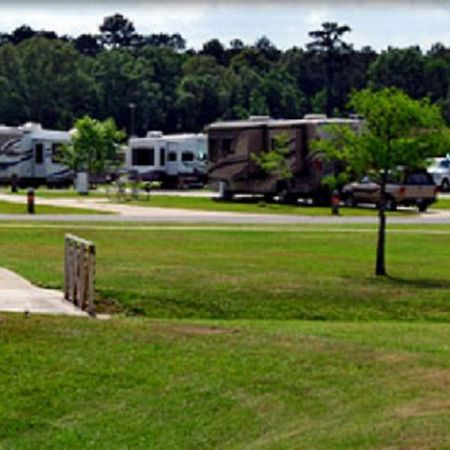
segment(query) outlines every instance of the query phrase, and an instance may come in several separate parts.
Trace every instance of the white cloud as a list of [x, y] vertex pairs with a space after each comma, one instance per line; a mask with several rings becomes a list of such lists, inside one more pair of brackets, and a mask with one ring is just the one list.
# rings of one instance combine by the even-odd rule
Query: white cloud
[[440, 40], [450, 46], [450, 4], [440, 2], [423, 4], [403, 2], [389, 5], [372, 2], [301, 3], [291, 2], [256, 2], [251, 0], [241, 3], [220, 1], [215, 3], [205, 1], [187, 3], [175, 2], [163, 3], [133, 0], [120, 2], [102, 1], [79, 5], [72, 2], [34, 2], [4, 3], [0, 1], [2, 8], [0, 19], [0, 31], [9, 32], [23, 24], [28, 24], [36, 29], [52, 29], [61, 34], [78, 35], [82, 33], [96, 33], [104, 17], [119, 11], [133, 22], [138, 32], [146, 34], [162, 32], [171, 33], [179, 32], [187, 39], [188, 45], [198, 48], [206, 41], [216, 37], [227, 43], [233, 38], [239, 37], [247, 43], [253, 43], [258, 37], [265, 35], [282, 49], [295, 45], [301, 46], [309, 41], [308, 32], [318, 28], [324, 21], [334, 21], [350, 25], [353, 31], [346, 35], [347, 40], [354, 43], [356, 48], [369, 45], [376, 49], [385, 48], [389, 45], [405, 46], [418, 44], [425, 48]]

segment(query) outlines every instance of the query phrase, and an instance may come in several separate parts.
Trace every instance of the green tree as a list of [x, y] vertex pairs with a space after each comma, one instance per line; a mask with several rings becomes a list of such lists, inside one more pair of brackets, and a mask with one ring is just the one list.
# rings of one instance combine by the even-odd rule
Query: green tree
[[79, 52], [88, 56], [96, 56], [102, 49], [100, 42], [100, 37], [95, 35], [87, 34], [83, 34], [79, 36], [74, 40], [74, 46]]
[[120, 143], [125, 139], [125, 133], [117, 128], [113, 119], [108, 119], [102, 122], [85, 115], [84, 117], [76, 121], [74, 129], [69, 143], [63, 147], [62, 162], [74, 171], [86, 171], [90, 174], [103, 174], [107, 168], [116, 166], [118, 161], [117, 153]]
[[272, 61], [276, 61], [280, 57], [281, 53], [276, 47], [266, 36], [261, 36], [256, 42], [254, 47], [262, 53], [267, 60]]
[[404, 91], [410, 96], [417, 99], [422, 97], [428, 92], [425, 83], [425, 59], [419, 47], [410, 47], [405, 49], [390, 48], [377, 57], [375, 61], [370, 66], [368, 70], [368, 74], [370, 82], [369, 87], [376, 89], [380, 89], [386, 87], [395, 87]]
[[276, 118], [296, 118], [301, 117], [307, 111], [305, 98], [295, 84], [295, 81], [286, 71], [278, 69], [274, 69], [259, 81], [252, 91], [249, 105], [251, 114], [268, 114]]
[[333, 160], [342, 161], [353, 176], [370, 172], [379, 177], [381, 201], [378, 207], [379, 213], [378, 241], [377, 246], [375, 275], [386, 275], [385, 252], [386, 217], [385, 213], [386, 195], [386, 185], [389, 172], [401, 165], [413, 168], [425, 167], [426, 158], [440, 153], [448, 142], [448, 133], [443, 121], [440, 110], [437, 106], [431, 105], [428, 99], [414, 100], [401, 91], [394, 88], [386, 88], [377, 92], [367, 89], [354, 93], [351, 97], [349, 106], [365, 118], [364, 125], [358, 130], [343, 126], [330, 126], [328, 130], [330, 138], [317, 141], [315, 147]]
[[288, 181], [294, 176], [291, 168], [289, 165], [287, 157], [290, 151], [289, 146], [289, 141], [290, 139], [289, 134], [284, 132], [276, 135], [273, 138], [273, 148], [260, 154], [255, 153], [251, 154], [252, 158], [262, 170], [269, 174], [274, 175], [278, 178], [284, 181]]
[[226, 69], [217, 63], [214, 58], [210, 56], [200, 55], [189, 59], [183, 66], [183, 71], [184, 75], [180, 82], [177, 91], [177, 108], [181, 122], [181, 128], [190, 131], [199, 131], [206, 124], [212, 122], [225, 114], [228, 108], [231, 92], [231, 82], [225, 77]]
[[[0, 80], [4, 81], [4, 86], [9, 86], [9, 90], [3, 90], [0, 96], [0, 110], [10, 107], [19, 113], [12, 122], [33, 120], [39, 122], [48, 127], [65, 128], [69, 126], [77, 116], [94, 112], [97, 98], [95, 83], [90, 73], [91, 62], [77, 52], [71, 43], [39, 37], [35, 37], [26, 40], [16, 46], [5, 45], [0, 48]], [[7, 112], [6, 117], [11, 115]]]
[[424, 80], [426, 93], [432, 101], [437, 101], [446, 97], [450, 86], [449, 80], [450, 70], [450, 65], [444, 58], [436, 57], [431, 57], [425, 62], [424, 73]]
[[225, 49], [222, 43], [217, 39], [212, 39], [204, 44], [202, 49], [201, 54], [211, 56], [220, 64], [225, 64], [226, 60], [226, 56]]
[[341, 67], [345, 54], [351, 50], [351, 46], [342, 40], [342, 36], [346, 33], [351, 31], [350, 27], [346, 25], [339, 25], [334, 22], [326, 22], [322, 24], [322, 29], [309, 32], [309, 36], [314, 39], [311, 43], [307, 44], [308, 49], [323, 56], [325, 62], [326, 78], [326, 114], [331, 117], [333, 109], [333, 91], [335, 74]]
[[139, 40], [139, 38], [135, 32], [135, 29], [133, 23], [121, 14], [117, 13], [111, 16], [105, 17], [103, 22], [99, 29], [101, 33], [101, 40], [104, 46], [107, 48], [128, 47], [132, 45], [134, 41]]
[[20, 52], [17, 47], [11, 44], [5, 44], [0, 49], [0, 116], [3, 122], [9, 124], [19, 124], [29, 120], [28, 105], [26, 97], [26, 88], [24, 68], [21, 61]]

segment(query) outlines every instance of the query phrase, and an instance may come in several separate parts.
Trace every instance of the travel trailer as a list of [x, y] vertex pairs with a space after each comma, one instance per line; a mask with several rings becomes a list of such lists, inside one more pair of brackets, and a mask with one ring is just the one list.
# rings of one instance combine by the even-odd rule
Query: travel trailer
[[16, 127], [11, 127], [0, 125], [0, 184], [10, 184], [14, 181], [21, 186], [37, 186], [43, 184], [51, 186], [67, 186], [72, 183], [73, 175], [69, 169], [61, 163], [61, 145], [69, 140], [69, 133], [64, 131], [49, 130], [43, 129], [41, 125], [36, 123], [27, 123], [22, 126]]
[[[267, 198], [280, 197], [285, 201], [296, 202], [298, 198], [309, 198], [317, 202], [326, 201], [329, 197], [328, 191], [322, 184], [323, 177], [334, 172], [336, 168], [336, 163], [324, 160], [323, 156], [311, 149], [311, 140], [326, 138], [326, 125], [333, 124], [346, 125], [358, 129], [362, 121], [358, 118], [327, 118], [326, 116], [309, 114], [302, 119], [288, 120], [279, 120], [264, 116], [253, 116], [246, 120], [216, 122], [206, 127], [208, 138], [208, 173], [211, 184], [219, 188], [222, 198], [230, 198], [236, 194], [261, 194]], [[289, 150], [286, 156], [287, 164], [293, 176], [287, 180], [263, 170], [253, 156], [269, 151], [274, 148], [274, 137], [284, 132], [289, 138]]]
[[159, 181], [164, 186], [171, 187], [194, 186], [203, 186], [207, 179], [207, 169], [206, 165], [207, 151], [207, 137], [203, 134], [181, 134], [165, 135], [159, 131], [150, 131], [145, 138], [131, 138], [128, 143], [125, 156], [125, 167], [129, 174], [138, 178], [143, 181]]

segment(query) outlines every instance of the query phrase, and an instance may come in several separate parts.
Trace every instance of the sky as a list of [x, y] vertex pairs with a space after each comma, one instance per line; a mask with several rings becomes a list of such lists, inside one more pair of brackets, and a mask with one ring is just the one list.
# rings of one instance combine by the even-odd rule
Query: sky
[[56, 1], [22, 0], [11, 1], [0, 0], [0, 32], [10, 32], [22, 24], [26, 24], [37, 30], [46, 29], [73, 36], [85, 33], [96, 33], [104, 17], [119, 12], [132, 21], [140, 34], [180, 32], [187, 41], [188, 47], [199, 49], [203, 43], [213, 38], [219, 38], [226, 46], [231, 39], [238, 38], [251, 45], [264, 34], [279, 48], [284, 49], [295, 46], [302, 47], [309, 41], [308, 31], [320, 28], [322, 22], [331, 21], [349, 25], [353, 31], [346, 38], [358, 49], [366, 44], [379, 51], [391, 46], [398, 47], [418, 45], [427, 51], [433, 43], [440, 42], [450, 47], [450, 0], [437, 1], [406, 1], [384, 2], [364, 0], [328, 1], [252, 0], [242, 1], [208, 0], [176, 1], [146, 0], [100, 0], [82, 1], [62, 0]]

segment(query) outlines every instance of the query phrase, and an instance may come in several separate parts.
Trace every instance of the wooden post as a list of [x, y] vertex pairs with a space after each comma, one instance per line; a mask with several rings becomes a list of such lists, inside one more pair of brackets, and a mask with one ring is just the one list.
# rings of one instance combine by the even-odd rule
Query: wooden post
[[87, 271], [89, 275], [87, 286], [87, 310], [90, 315], [93, 316], [95, 315], [94, 302], [94, 288], [95, 266], [95, 258], [96, 254], [94, 245], [89, 247], [88, 258], [88, 269]]
[[94, 299], [95, 256], [95, 247], [93, 243], [68, 233], [65, 238], [64, 273], [64, 298], [83, 310], [87, 311], [91, 316], [95, 316]]

